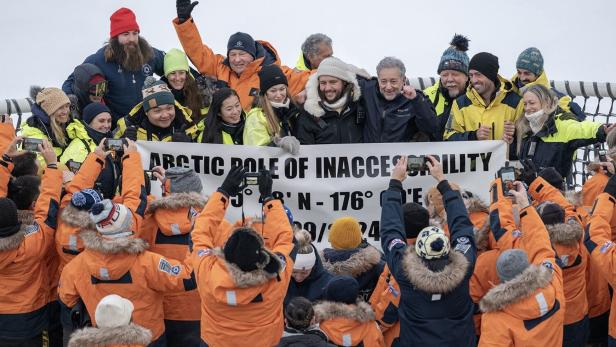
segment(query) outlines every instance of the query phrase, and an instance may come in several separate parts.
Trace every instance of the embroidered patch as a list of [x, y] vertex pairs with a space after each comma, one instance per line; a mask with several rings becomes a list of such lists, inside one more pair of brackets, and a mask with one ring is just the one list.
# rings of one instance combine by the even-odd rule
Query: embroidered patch
[[180, 266], [176, 265], [177, 266], [172, 266], [168, 261], [163, 258], [161, 258], [159, 262], [159, 266], [158, 267], [160, 271], [167, 273], [171, 275], [176, 276], [180, 273], [181, 269]]
[[399, 295], [399, 291], [396, 290], [393, 286], [394, 285], [388, 284], [388, 292], [390, 292], [393, 296], [397, 298]]
[[569, 255], [562, 255], [559, 257], [561, 262], [562, 262], [563, 266], [568, 266]]
[[605, 253], [615, 244], [611, 241], [606, 241], [601, 247], [600, 249], [600, 253]]
[[457, 251], [463, 254], [465, 254], [467, 253], [471, 246], [470, 244], [466, 243], [458, 243], [454, 249], [454, 251]]
[[209, 256], [211, 253], [211, 249], [207, 248], [206, 249], [202, 249], [197, 252], [198, 257]]
[[406, 244], [403, 240], [399, 239], [395, 239], [391, 241], [388, 247], [388, 249], [390, 252], [393, 248], [394, 247], [399, 244], [402, 245], [406, 245]]
[[34, 224], [26, 226], [24, 232], [26, 237], [27, 236], [28, 236], [35, 233], [39, 231], [39, 227], [38, 224]]
[[198, 217], [199, 211], [192, 207], [191, 206], [188, 212], [189, 214], [189, 218], [192, 219], [196, 217], [197, 215]]
[[553, 272], [554, 270], [553, 265], [550, 261], [546, 260], [544, 261], [543, 261], [542, 265], [547, 268], [551, 271]]
[[285, 270], [286, 266], [286, 260], [285, 256], [279, 253], [276, 253], [281, 263], [281, 268], [280, 272], [283, 272]]
[[518, 238], [522, 236], [522, 232], [518, 229], [517, 229], [513, 231], [512, 234], [513, 237]]

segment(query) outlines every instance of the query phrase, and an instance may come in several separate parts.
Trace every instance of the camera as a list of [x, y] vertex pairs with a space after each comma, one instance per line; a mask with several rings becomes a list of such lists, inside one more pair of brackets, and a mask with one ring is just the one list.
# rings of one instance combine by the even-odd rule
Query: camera
[[407, 165], [407, 173], [415, 172], [420, 171], [427, 171], [428, 169], [427, 162], [430, 160], [425, 156], [408, 156]]
[[502, 182], [502, 189], [505, 196], [511, 195], [508, 191], [515, 189], [513, 185], [514, 181], [516, 181], [516, 177], [515, 168], [508, 166], [508, 163], [506, 163], [506, 166], [499, 169], [498, 172], [498, 176]]
[[244, 174], [244, 179], [243, 186], [256, 185], [258, 185], [258, 177], [261, 175], [258, 173], [248, 172]]
[[145, 175], [147, 176], [150, 181], [156, 181], [157, 179], [158, 178], [154, 175], [152, 170], [144, 170]]
[[70, 171], [74, 172], [72, 173], [77, 173], [79, 170], [82, 164], [78, 162], [72, 161], [74, 160], [69, 160], [66, 164]]
[[43, 141], [42, 139], [34, 138], [24, 138], [22, 142], [22, 146], [23, 150], [24, 150], [32, 152], [39, 152], [39, 150], [38, 145], [42, 145]]
[[116, 151], [116, 152], [123, 151], [123, 145], [125, 144], [125, 140], [123, 139], [106, 139], [105, 144], [105, 150], [109, 150]]

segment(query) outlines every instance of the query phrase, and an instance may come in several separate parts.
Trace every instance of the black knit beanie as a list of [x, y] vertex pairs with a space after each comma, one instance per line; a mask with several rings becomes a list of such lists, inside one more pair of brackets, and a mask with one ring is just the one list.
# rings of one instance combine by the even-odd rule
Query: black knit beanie
[[481, 73], [491, 80], [496, 85], [498, 81], [498, 74], [499, 68], [498, 57], [490, 53], [485, 52], [481, 52], [474, 55], [470, 61], [469, 66], [469, 70], [475, 70]]
[[17, 207], [13, 201], [7, 198], [0, 198], [0, 238], [8, 237], [13, 235], [19, 231], [21, 224], [18, 219]]

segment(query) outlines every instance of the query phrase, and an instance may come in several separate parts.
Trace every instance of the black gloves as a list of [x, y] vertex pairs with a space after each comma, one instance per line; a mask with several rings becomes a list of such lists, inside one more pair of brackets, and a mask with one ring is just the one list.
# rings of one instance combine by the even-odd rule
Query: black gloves
[[125, 138], [127, 138], [133, 141], [137, 141], [137, 137], [138, 129], [134, 126], [130, 126], [126, 128], [122, 137]]
[[613, 197], [616, 198], [616, 175], [612, 175], [608, 181], [608, 182], [605, 188], [604, 187], [604, 192], [608, 193], [609, 194]]
[[530, 160], [527, 159], [522, 161], [522, 164], [524, 168], [521, 173], [521, 175], [520, 179], [529, 187], [532, 183], [537, 177], [537, 170], [535, 164]]
[[217, 190], [222, 193], [228, 197], [232, 197], [236, 195], [240, 192], [240, 187], [244, 179], [245, 172], [243, 167], [239, 166], [234, 166], [230, 170], [222, 184]]
[[178, 18], [180, 24], [185, 22], [186, 21], [191, 17], [191, 13], [194, 8], [194, 7], [200, 2], [196, 1], [192, 4], [190, 0], [176, 0], [176, 6]]
[[272, 194], [272, 188], [273, 182], [270, 171], [265, 170], [261, 170], [257, 181], [258, 183], [260, 195], [260, 200], [264, 202], [273, 199]]
[[186, 134], [185, 130], [186, 126], [184, 124], [180, 130], [176, 131], [172, 134], [172, 137], [171, 142], [183, 142], [188, 143], [193, 142], [191, 137]]

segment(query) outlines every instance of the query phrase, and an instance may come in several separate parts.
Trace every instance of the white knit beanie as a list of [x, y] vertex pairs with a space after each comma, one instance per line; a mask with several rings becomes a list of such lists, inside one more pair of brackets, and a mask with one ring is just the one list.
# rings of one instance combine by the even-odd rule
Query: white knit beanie
[[109, 238], [127, 237], [133, 234], [131, 229], [132, 217], [130, 210], [125, 206], [121, 204], [117, 204], [108, 199], [106, 199], [101, 202], [93, 205], [90, 211], [90, 219], [94, 222], [99, 233], [103, 236]]
[[98, 304], [95, 311], [95, 319], [97, 327], [102, 328], [113, 328], [128, 325], [131, 321], [132, 313], [134, 309], [133, 303], [129, 300], [115, 294], [110, 294], [112, 295], [105, 296]]

